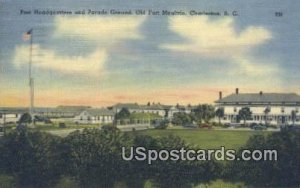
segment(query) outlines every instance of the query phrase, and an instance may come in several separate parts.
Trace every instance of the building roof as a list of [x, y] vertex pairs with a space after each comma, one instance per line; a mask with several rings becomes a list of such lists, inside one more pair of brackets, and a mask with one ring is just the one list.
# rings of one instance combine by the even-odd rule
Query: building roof
[[300, 96], [295, 93], [241, 93], [237, 94], [232, 94], [216, 101], [214, 102], [219, 103], [300, 103]]
[[85, 110], [86, 112], [93, 116], [113, 116], [114, 114], [115, 113], [111, 110], [109, 110], [105, 108], [99, 108], [101, 109], [97, 108], [99, 109], [95, 108], [89, 108]]
[[162, 106], [164, 105], [158, 104], [152, 104], [150, 105], [141, 105], [140, 108], [144, 110], [163, 110], [167, 107]]
[[[39, 107], [35, 107], [34, 110], [35, 113], [76, 113], [81, 112], [86, 109], [85, 107], [77, 108], [71, 108], [73, 107], [67, 108], [60, 108], [62, 107], [57, 108], [53, 108]], [[24, 113], [29, 112], [29, 109], [26, 107], [0, 107], [0, 113]]]
[[28, 108], [20, 107], [22, 108], [14, 107], [0, 107], [0, 113], [3, 114], [1, 113], [6, 114], [20, 114], [25, 113], [29, 111]]
[[114, 108], [118, 108], [119, 109], [123, 108], [132, 109], [138, 109], [141, 107], [136, 103], [119, 103], [115, 105]]

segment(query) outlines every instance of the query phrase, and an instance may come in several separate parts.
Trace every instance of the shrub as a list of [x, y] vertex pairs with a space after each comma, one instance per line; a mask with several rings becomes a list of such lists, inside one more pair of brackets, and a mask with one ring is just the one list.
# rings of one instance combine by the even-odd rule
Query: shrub
[[9, 188], [16, 187], [16, 183], [14, 177], [12, 176], [4, 175], [0, 175], [0, 187], [3, 188]]
[[240, 181], [244, 182], [248, 185], [256, 187], [296, 187], [300, 185], [300, 181], [299, 176], [300, 170], [299, 166], [300, 158], [299, 152], [300, 152], [300, 132], [288, 132], [284, 131], [274, 133], [265, 138], [263, 135], [256, 135], [250, 138], [247, 143], [238, 153], [238, 157], [242, 157], [241, 156], [242, 149], [254, 150], [257, 149], [262, 150], [266, 149], [277, 150], [278, 161], [252, 161], [254, 160], [246, 161], [235, 161], [231, 162], [225, 173], [227, 177], [230, 181]]
[[165, 119], [166, 120], [161, 120], [158, 125], [158, 126], [155, 127], [155, 129], [166, 129], [168, 127], [169, 121]]

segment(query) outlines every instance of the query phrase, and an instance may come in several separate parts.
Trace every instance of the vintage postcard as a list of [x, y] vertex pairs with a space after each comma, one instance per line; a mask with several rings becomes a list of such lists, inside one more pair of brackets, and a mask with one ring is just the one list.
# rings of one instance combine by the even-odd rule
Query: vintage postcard
[[214, 0], [117, 1], [91, 0], [84, 1], [72, 0], [55, 1], [37, 0], [0, 0], [0, 188], [174, 188], [212, 188], [231, 187], [235, 188], [258, 187], [300, 187], [300, 89], [299, 85], [300, 55], [300, 1], [258, 0], [247, 1], [235, 0], [220, 1]]

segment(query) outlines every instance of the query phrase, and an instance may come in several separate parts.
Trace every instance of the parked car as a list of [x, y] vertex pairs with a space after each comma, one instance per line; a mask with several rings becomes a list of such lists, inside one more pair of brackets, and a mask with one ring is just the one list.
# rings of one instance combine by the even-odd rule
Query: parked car
[[59, 128], [66, 128], [66, 124], [64, 122], [60, 122], [59, 124]]
[[252, 129], [257, 130], [267, 130], [267, 127], [263, 125], [257, 125], [252, 127], [254, 128]]
[[258, 124], [256, 123], [251, 123], [250, 126], [251, 130], [252, 129], [256, 126], [258, 126]]
[[242, 127], [242, 124], [240, 123], [229, 123], [230, 127], [238, 128]]
[[201, 124], [199, 127], [199, 128], [204, 129], [212, 129], [212, 126], [208, 124]]
[[34, 116], [34, 121], [37, 122], [44, 122], [46, 124], [52, 124], [52, 122], [48, 117], [42, 116], [36, 116], [38, 115]]
[[197, 126], [195, 124], [191, 123], [187, 123], [183, 125], [183, 127], [188, 128], [197, 128]]

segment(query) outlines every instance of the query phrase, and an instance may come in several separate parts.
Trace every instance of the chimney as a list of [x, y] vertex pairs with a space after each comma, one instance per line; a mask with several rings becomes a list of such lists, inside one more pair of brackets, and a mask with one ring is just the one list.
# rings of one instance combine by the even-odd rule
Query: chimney
[[263, 92], [261, 90], [259, 93], [261, 97], [263, 93]]
[[236, 88], [236, 94], [239, 94], [239, 88]]
[[219, 94], [219, 98], [221, 101], [222, 97], [222, 92], [220, 90]]

